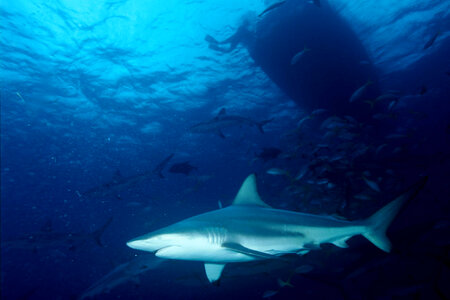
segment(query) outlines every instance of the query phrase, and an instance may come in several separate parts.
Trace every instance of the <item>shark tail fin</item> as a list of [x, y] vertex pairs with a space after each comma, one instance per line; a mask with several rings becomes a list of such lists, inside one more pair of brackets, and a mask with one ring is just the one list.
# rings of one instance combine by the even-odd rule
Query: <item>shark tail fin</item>
[[101, 237], [106, 229], [110, 224], [111, 223], [113, 218], [111, 217], [110, 217], [103, 226], [99, 228], [93, 232], [92, 231], [92, 236], [96, 242], [100, 247], [103, 247], [103, 245], [101, 241]]
[[207, 41], [209, 43], [217, 44], [219, 43], [215, 38], [208, 34], [205, 37], [205, 41]]
[[263, 126], [264, 126], [269, 123], [273, 120], [273, 118], [271, 119], [265, 120], [257, 123], [257, 126], [260, 132], [264, 134], [264, 131]]
[[427, 177], [424, 177], [411, 187], [404, 193], [386, 205], [376, 212], [365, 221], [364, 221], [367, 227], [367, 231], [362, 235], [380, 249], [386, 252], [390, 252], [391, 248], [391, 243], [387, 237], [386, 232], [389, 226], [404, 205], [415, 197], [423, 187], [427, 181]]

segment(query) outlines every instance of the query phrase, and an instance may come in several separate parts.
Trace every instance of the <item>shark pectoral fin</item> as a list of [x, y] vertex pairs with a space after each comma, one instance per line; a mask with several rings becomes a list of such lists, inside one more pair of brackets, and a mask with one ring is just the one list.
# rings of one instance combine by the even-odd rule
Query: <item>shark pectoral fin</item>
[[295, 254], [300, 255], [304, 255], [310, 252], [310, 250], [304, 249], [300, 250]]
[[236, 243], [226, 243], [222, 244], [222, 248], [223, 247], [233, 251], [236, 252], [257, 258], [262, 259], [280, 259], [280, 257], [262, 252], [244, 247], [240, 244]]
[[217, 135], [224, 139], [226, 138], [226, 137], [221, 130], [217, 130]]
[[338, 247], [343, 248], [347, 248], [349, 247], [347, 243], [346, 244], [346, 240], [350, 237], [347, 237], [340, 239], [333, 242], [331, 243]]
[[225, 264], [207, 263], [205, 263], [205, 270], [208, 280], [212, 283], [218, 281], [220, 278], [222, 273], [225, 266]]

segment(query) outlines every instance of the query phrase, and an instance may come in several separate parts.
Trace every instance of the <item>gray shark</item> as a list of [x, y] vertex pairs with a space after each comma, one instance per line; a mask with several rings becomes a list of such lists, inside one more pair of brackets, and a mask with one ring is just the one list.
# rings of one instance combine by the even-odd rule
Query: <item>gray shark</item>
[[21, 237], [15, 239], [7, 240], [1, 243], [1, 248], [6, 250], [11, 249], [17, 250], [18, 249], [32, 250], [34, 252], [38, 252], [36, 251], [43, 248], [60, 247], [68, 247], [69, 250], [74, 250], [80, 246], [91, 240], [95, 241], [98, 246], [103, 247], [101, 240], [102, 235], [112, 221], [112, 217], [107, 220], [107, 222], [95, 231], [88, 233], [80, 233], [56, 232], [52, 230], [51, 225], [46, 225], [46, 227], [37, 232], [27, 234]]
[[129, 241], [126, 245], [135, 249], [154, 252], [157, 257], [171, 259], [190, 260], [204, 262], [206, 274], [210, 282], [218, 282], [226, 263], [241, 262], [265, 259], [282, 259], [282, 255], [292, 253], [302, 255], [314, 249], [320, 249], [320, 245], [324, 243], [331, 243], [339, 247], [348, 247], [346, 240], [356, 235], [362, 235], [383, 251], [390, 252], [391, 244], [386, 235], [387, 229], [405, 202], [413, 198], [426, 183], [425, 177], [406, 192], [376, 212], [366, 220], [356, 221], [347, 221], [329, 217], [296, 212], [272, 208], [262, 201], [257, 191], [255, 175], [250, 175], [243, 183], [231, 206], [192, 217]]
[[116, 170], [115, 174], [111, 180], [103, 184], [94, 187], [86, 191], [79, 194], [79, 196], [88, 197], [101, 197], [113, 195], [117, 198], [121, 199], [120, 193], [127, 190], [154, 175], [153, 171], [149, 171], [126, 177], [122, 176], [119, 170]]
[[119, 265], [88, 288], [79, 298], [80, 299], [96, 298], [105, 293], [109, 292], [118, 286], [131, 281], [132, 282], [139, 283], [139, 275], [153, 269], [155, 269], [166, 260], [155, 257], [152, 255], [142, 255], [128, 262]]
[[272, 119], [259, 122], [249, 119], [244, 117], [231, 115], [227, 115], [225, 108], [222, 108], [216, 117], [208, 121], [199, 123], [194, 125], [189, 130], [194, 133], [211, 133], [218, 134], [220, 137], [225, 138], [225, 136], [222, 131], [224, 128], [247, 125], [248, 126], [256, 126], [262, 134], [264, 133], [263, 126], [272, 121]]

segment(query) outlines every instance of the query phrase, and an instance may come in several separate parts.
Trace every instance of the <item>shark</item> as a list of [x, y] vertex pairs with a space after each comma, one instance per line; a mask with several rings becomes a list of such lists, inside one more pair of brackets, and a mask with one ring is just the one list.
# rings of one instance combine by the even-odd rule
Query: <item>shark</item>
[[208, 280], [212, 283], [219, 283], [221, 275], [226, 264], [231, 263], [246, 262], [256, 260], [283, 259], [283, 255], [292, 254], [304, 255], [312, 250], [320, 249], [321, 244], [330, 243], [342, 248], [348, 247], [347, 240], [356, 235], [362, 235], [380, 249], [386, 252], [391, 251], [391, 244], [386, 235], [387, 229], [406, 202], [415, 197], [425, 184], [428, 178], [424, 177], [401, 195], [364, 220], [350, 221], [335, 218], [328, 216], [316, 215], [272, 208], [262, 200], [257, 190], [255, 173], [246, 178], [230, 206], [198, 215], [128, 241], [127, 245], [131, 248], [155, 253], [157, 257], [169, 259], [197, 261], [203, 262]]
[[[136, 185], [151, 177], [155, 172], [149, 171], [144, 172], [140, 173], [130, 176], [123, 176], [119, 170], [116, 170], [111, 180], [103, 184], [95, 186], [88, 190], [81, 193], [77, 192], [80, 197], [86, 197], [90, 198], [110, 196], [114, 196], [119, 199], [121, 198], [120, 193], [127, 190]], [[157, 171], [159, 175], [161, 173], [157, 170]]]
[[225, 108], [222, 108], [218, 114], [212, 119], [208, 121], [195, 124], [189, 130], [193, 133], [213, 133], [218, 135], [222, 138], [226, 138], [222, 131], [224, 128], [247, 125], [248, 126], [256, 126], [262, 134], [264, 131], [263, 126], [272, 121], [272, 119], [266, 120], [259, 122], [240, 116], [232, 115], [228, 115]]
[[132, 260], [119, 265], [92, 285], [79, 296], [78, 299], [87, 299], [96, 298], [103, 294], [108, 293], [115, 288], [127, 282], [133, 282], [139, 285], [139, 276], [147, 271], [156, 269], [166, 260], [155, 257], [151, 255], [141, 255]]
[[90, 233], [72, 232], [57, 232], [52, 229], [51, 223], [47, 222], [40, 231], [29, 233], [23, 236], [13, 239], [2, 241], [1, 248], [6, 250], [11, 249], [17, 250], [18, 249], [24, 249], [26, 250], [31, 249], [35, 254], [39, 249], [46, 248], [53, 248], [68, 247], [68, 250], [75, 250], [90, 240], [93, 240], [98, 246], [103, 247], [101, 237], [106, 229], [108, 228], [112, 221], [112, 217], [110, 217], [102, 226]]

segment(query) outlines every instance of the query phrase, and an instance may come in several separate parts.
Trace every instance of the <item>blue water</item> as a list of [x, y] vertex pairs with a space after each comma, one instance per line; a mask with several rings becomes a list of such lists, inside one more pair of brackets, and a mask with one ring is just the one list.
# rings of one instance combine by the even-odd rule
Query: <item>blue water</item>
[[[356, 220], [365, 218], [408, 188], [423, 175], [430, 177], [427, 184], [398, 217], [388, 231], [394, 250], [387, 255], [359, 236], [351, 239], [346, 250], [329, 245], [294, 259], [288, 266], [275, 262], [226, 266], [220, 286], [209, 285], [200, 262], [167, 261], [94, 295], [100, 299], [259, 299], [264, 297], [273, 299], [449, 299], [450, 183], [450, 0], [366, 1], [322, 0], [320, 8], [310, 2], [291, 0], [259, 17], [260, 13], [276, 1], [249, 0], [211, 1], [72, 1], [15, 1], [3, 1], [0, 6], [1, 128], [1, 299], [75, 299], [116, 267], [145, 255], [126, 246], [127, 240], [186, 218], [230, 204], [246, 176], [256, 172], [261, 196], [272, 207]], [[242, 125], [223, 129], [224, 139], [216, 133], [194, 133], [190, 129], [193, 125], [213, 119], [223, 107], [231, 114], [257, 121], [270, 120], [262, 133], [254, 126]], [[168, 172], [173, 164], [187, 162], [198, 168], [187, 175]], [[265, 162], [256, 156], [267, 147], [280, 148], [282, 154]], [[87, 235], [102, 226], [110, 217], [114, 218], [101, 237], [102, 247]], [[160, 177], [151, 171], [170, 153], [175, 153]], [[206, 35], [222, 42], [237, 32], [236, 45], [208, 43]], [[350, 104], [352, 93], [370, 81], [364, 95]], [[291, 57], [306, 47], [310, 48], [295, 66], [290, 64]], [[280, 287], [276, 280], [290, 278], [293, 287]], [[270, 168], [279, 168], [290, 175], [268, 175]], [[301, 265], [313, 266], [306, 273], [293, 271]], [[75, 243], [71, 237], [83, 232], [87, 238]], [[370, 186], [365, 180], [377, 184], [379, 191]], [[125, 184], [112, 186], [121, 179]]]

